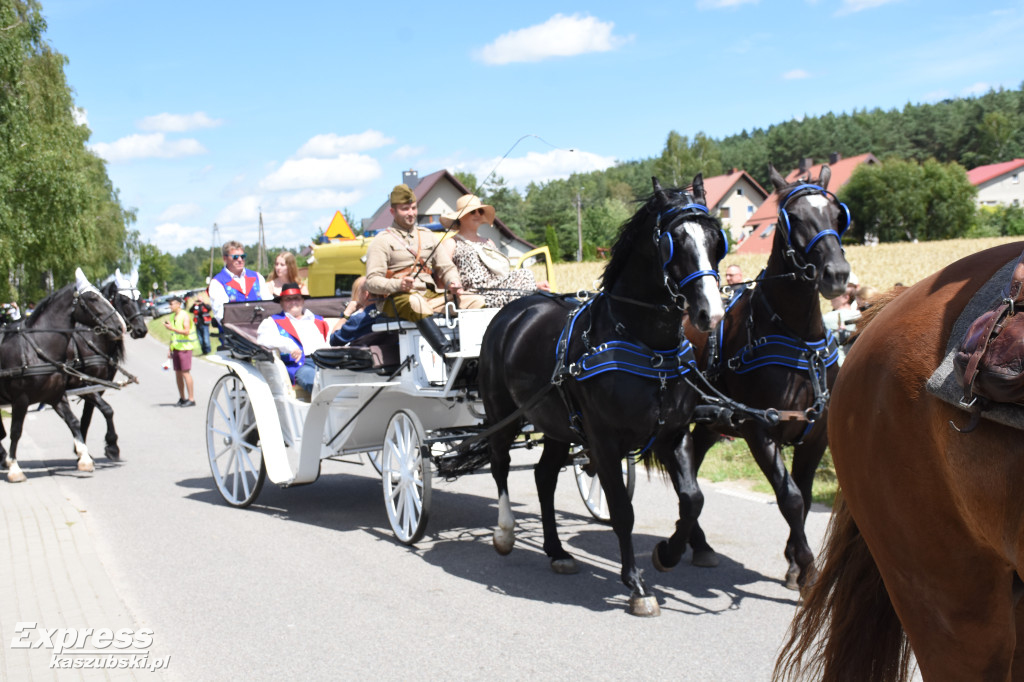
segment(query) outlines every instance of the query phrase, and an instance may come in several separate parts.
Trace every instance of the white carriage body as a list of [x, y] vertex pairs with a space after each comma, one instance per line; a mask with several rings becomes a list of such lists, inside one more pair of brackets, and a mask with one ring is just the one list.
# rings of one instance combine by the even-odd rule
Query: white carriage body
[[439, 429], [480, 426], [484, 412], [474, 390], [455, 386], [462, 364], [478, 356], [484, 331], [498, 309], [448, 311], [445, 322], [455, 332], [461, 350], [449, 354], [447, 363], [428, 346], [412, 322], [379, 322], [373, 330], [395, 332], [398, 336], [400, 360], [409, 364], [391, 378], [374, 370], [318, 369], [310, 402], [297, 399], [283, 362], [275, 355], [272, 360], [236, 359], [223, 353], [210, 356], [211, 360], [228, 368], [242, 380], [254, 412], [268, 478], [281, 487], [310, 483], [318, 479], [321, 459], [380, 450], [389, 419], [400, 410], [415, 413], [427, 433]]

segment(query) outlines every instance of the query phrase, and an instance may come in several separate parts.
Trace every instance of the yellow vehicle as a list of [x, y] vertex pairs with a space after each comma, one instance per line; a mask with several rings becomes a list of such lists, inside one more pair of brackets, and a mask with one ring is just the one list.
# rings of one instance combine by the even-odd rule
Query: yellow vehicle
[[[365, 258], [367, 249], [372, 238], [359, 237], [353, 240], [336, 241], [313, 246], [313, 253], [309, 260], [307, 285], [311, 296], [339, 296], [350, 292], [352, 284], [356, 278], [365, 274]], [[517, 259], [512, 258], [513, 268], [528, 268], [532, 270], [539, 281], [546, 280], [550, 285], [552, 291], [557, 291], [554, 269], [549, 249], [546, 245], [527, 252]]]

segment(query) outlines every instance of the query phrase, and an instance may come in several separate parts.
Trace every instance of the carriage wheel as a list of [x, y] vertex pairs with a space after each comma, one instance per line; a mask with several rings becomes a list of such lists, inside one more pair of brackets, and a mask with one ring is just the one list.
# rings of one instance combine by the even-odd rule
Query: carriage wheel
[[236, 374], [227, 374], [220, 378], [212, 390], [207, 412], [207, 438], [208, 456], [215, 483], [220, 494], [229, 505], [241, 508], [249, 506], [259, 494], [266, 478], [266, 468], [263, 461], [258, 429], [248, 394], [241, 379]]
[[389, 422], [380, 456], [381, 460], [384, 500], [391, 526], [398, 540], [408, 546], [417, 542], [424, 534], [429, 514], [431, 490], [431, 463], [429, 457], [429, 448], [424, 444], [425, 436], [421, 423], [414, 413], [398, 410]]
[[[579, 492], [588, 510], [595, 519], [605, 522], [611, 521], [604, 493], [598, 478], [589, 465], [587, 451], [581, 450], [573, 454], [573, 470]], [[628, 456], [623, 459], [622, 470], [628, 497], [632, 499], [636, 483], [635, 462], [634, 457]]]

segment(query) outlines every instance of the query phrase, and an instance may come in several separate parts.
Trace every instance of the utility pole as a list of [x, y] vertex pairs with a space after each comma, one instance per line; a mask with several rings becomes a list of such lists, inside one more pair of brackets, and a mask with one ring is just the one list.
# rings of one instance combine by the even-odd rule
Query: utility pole
[[267, 258], [265, 236], [264, 227], [261, 208], [260, 207], [259, 218], [259, 239], [257, 259], [257, 272], [267, 272]]
[[210, 254], [210, 261], [209, 274], [207, 280], [207, 285], [212, 279], [213, 275], [216, 249], [218, 248], [219, 240], [219, 232], [217, 224], [214, 222], [212, 230], [212, 238]]
[[578, 245], [576, 257], [576, 262], [582, 262], [583, 258], [583, 243], [582, 232], [581, 209], [581, 199], [580, 190], [578, 189], [576, 197], [577, 219]]

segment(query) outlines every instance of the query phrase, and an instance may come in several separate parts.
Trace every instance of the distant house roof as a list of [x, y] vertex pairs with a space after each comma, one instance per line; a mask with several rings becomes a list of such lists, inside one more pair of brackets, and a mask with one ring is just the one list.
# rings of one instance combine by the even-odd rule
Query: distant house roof
[[761, 195], [762, 200], [768, 196], [768, 192], [751, 176], [746, 171], [733, 169], [730, 173], [703, 179], [707, 205], [709, 209], [714, 209], [742, 179], [746, 179]]
[[1024, 158], [1010, 161], [982, 166], [977, 167], [968, 171], [967, 176], [972, 185], [978, 186], [1019, 169], [1024, 168]]
[[[440, 181], [446, 180], [463, 194], [469, 194], [473, 192], [445, 168], [422, 177], [413, 189], [418, 201], [422, 200]], [[375, 212], [364, 232], [368, 234], [384, 229], [391, 225], [392, 221], [390, 210], [390, 203], [386, 201]], [[503, 236], [510, 240], [520, 242], [532, 246], [527, 242], [513, 233], [499, 218], [495, 218], [493, 225]], [[448, 209], [453, 210], [454, 206]]]
[[[736, 246], [735, 251], [746, 253], [767, 253], [771, 251], [773, 239], [773, 230], [777, 219], [778, 209], [778, 196], [773, 192], [761, 205], [744, 225], [753, 229], [750, 235]], [[829, 165], [831, 172], [829, 189], [834, 192], [847, 183], [857, 167], [864, 163], [873, 164], [878, 163], [878, 159], [871, 153], [867, 153], [840, 160], [832, 164], [816, 164], [808, 170], [793, 169], [784, 179], [789, 183], [795, 182], [800, 177], [807, 175], [812, 178], [817, 178], [823, 165]]]

